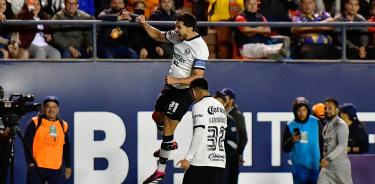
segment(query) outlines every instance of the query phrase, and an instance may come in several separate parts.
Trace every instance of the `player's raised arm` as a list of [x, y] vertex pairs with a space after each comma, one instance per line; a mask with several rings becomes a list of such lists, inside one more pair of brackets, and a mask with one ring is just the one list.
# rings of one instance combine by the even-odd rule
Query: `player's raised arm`
[[165, 36], [165, 32], [163, 32], [157, 29], [146, 22], [145, 17], [146, 16], [141, 15], [136, 18], [136, 22], [138, 22], [146, 31], [149, 36], [155, 40], [159, 42], [163, 42], [168, 43], [168, 41]]

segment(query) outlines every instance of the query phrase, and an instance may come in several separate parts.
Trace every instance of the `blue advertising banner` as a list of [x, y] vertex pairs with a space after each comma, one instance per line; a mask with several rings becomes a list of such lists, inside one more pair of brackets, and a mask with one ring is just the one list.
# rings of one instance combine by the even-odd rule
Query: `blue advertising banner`
[[[155, 101], [164, 83], [164, 77], [168, 72], [170, 64], [162, 62], [138, 62], [127, 63], [115, 62], [73, 63], [5, 62], [0, 64], [0, 84], [5, 90], [8, 96], [13, 93], [34, 94], [37, 102], [41, 102], [45, 96], [56, 95], [61, 101], [61, 115], [69, 124], [69, 133], [73, 148], [73, 175], [67, 183], [122, 183], [131, 184], [140, 183], [156, 169], [156, 159], [152, 157], [152, 152], [159, 147], [161, 139], [151, 118]], [[365, 122], [369, 133], [370, 154], [375, 154], [375, 64], [339, 63], [306, 63], [212, 62], [207, 65], [206, 77], [209, 82], [211, 93], [228, 86], [236, 91], [237, 98], [236, 102], [245, 115], [249, 140], [244, 153], [245, 163], [240, 169], [241, 173], [239, 183], [248, 183], [253, 180], [259, 183], [292, 183], [288, 155], [281, 151], [281, 139], [286, 122], [292, 119], [292, 100], [299, 96], [305, 96], [312, 104], [324, 101], [328, 97], [335, 97], [340, 103], [351, 102], [357, 106], [360, 120]], [[162, 183], [182, 183], [183, 171], [176, 167], [176, 162], [184, 157], [189, 147], [192, 133], [191, 114], [187, 113], [176, 130], [175, 136], [180, 146], [178, 150], [173, 152], [167, 167], [167, 176]], [[25, 183], [26, 175], [26, 162], [20, 141], [17, 137], [15, 175], [16, 183]], [[23, 131], [31, 117], [36, 115], [35, 111], [22, 118], [20, 126]]]

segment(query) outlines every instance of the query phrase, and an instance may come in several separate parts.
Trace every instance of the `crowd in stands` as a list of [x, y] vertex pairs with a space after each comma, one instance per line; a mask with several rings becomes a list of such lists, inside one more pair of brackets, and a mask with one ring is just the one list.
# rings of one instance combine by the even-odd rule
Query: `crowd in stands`
[[[188, 11], [194, 14], [198, 21], [205, 21], [268, 22], [375, 22], [375, 0], [212, 0], [206, 1], [198, 0], [39, 0], [0, 0], [0, 21], [15, 19], [22, 20], [87, 20], [118, 21], [134, 21], [136, 16], [143, 15], [150, 21], [175, 21], [178, 14]], [[214, 34], [214, 43], [210, 50], [216, 58], [223, 59], [263, 59], [267, 58], [276, 59], [284, 58], [299, 59], [341, 59], [342, 44], [346, 43], [348, 59], [375, 59], [375, 27], [361, 27], [357, 26], [347, 27], [347, 41], [342, 43], [341, 27], [286, 27], [280, 28], [264, 26], [243, 26], [234, 28], [226, 27], [199, 27], [198, 32], [203, 36]], [[0, 54], [1, 58], [29, 59], [91, 58], [93, 49], [92, 27], [85, 25], [46, 25], [18, 26], [0, 24]], [[97, 53], [99, 58], [147, 59], [151, 58], [160, 59], [173, 58], [173, 45], [165, 43], [159, 43], [151, 39], [140, 26], [109, 25], [103, 25], [98, 28], [97, 37]], [[154, 26], [163, 31], [173, 30], [175, 26]]]

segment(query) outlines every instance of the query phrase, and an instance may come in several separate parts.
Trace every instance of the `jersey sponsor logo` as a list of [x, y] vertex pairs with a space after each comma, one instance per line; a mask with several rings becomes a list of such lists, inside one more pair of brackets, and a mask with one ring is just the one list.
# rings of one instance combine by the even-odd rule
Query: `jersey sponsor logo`
[[187, 70], [184, 66], [185, 63], [187, 63], [187, 60], [184, 59], [184, 57], [176, 53], [174, 53], [173, 62], [173, 64], [180, 68], [180, 69]]
[[218, 107], [211, 106], [207, 108], [209, 109], [207, 110], [208, 114], [213, 115], [216, 113], [225, 113], [225, 109]]
[[209, 153], [208, 159], [211, 161], [220, 161], [224, 162], [225, 160], [225, 155], [223, 155], [215, 153], [211, 153], [210, 155]]

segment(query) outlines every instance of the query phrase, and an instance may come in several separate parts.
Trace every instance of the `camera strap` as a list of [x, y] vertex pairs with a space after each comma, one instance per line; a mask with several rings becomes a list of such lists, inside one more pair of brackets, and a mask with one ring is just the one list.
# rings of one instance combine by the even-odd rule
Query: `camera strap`
[[[38, 116], [38, 120], [35, 132], [36, 132], [41, 125], [42, 121], [42, 117], [40, 116]], [[64, 126], [63, 121], [60, 117], [59, 119], [58, 119], [63, 130], [65, 136], [66, 134], [66, 133], [64, 129], [64, 128], [63, 124]]]

